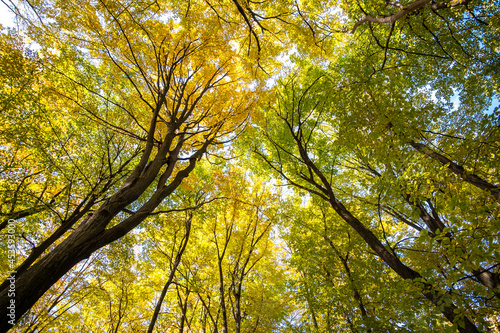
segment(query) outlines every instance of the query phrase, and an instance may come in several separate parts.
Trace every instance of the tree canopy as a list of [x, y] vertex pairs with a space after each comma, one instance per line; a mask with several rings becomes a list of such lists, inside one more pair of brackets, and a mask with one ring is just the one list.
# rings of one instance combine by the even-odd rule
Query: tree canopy
[[500, 8], [495, 1], [472, 0], [360, 1], [134, 0], [34, 1], [1, 1], [16, 16], [17, 28], [0, 27], [0, 191], [1, 283], [0, 290], [0, 332], [139, 332], [499, 332], [500, 286], [500, 95]]

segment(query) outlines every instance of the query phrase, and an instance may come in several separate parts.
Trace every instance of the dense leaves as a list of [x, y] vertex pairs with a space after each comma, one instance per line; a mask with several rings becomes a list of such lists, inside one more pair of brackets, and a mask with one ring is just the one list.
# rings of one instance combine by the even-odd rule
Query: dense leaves
[[[493, 1], [246, 1], [242, 0], [174, 1], [37, 1], [4, 2], [20, 21], [19, 29], [3, 29], [0, 36], [1, 236], [7, 246], [0, 248], [2, 331], [35, 332], [52, 331], [167, 332], [462, 332], [497, 331], [500, 284], [500, 255], [499, 92], [500, 44], [498, 4]], [[14, 315], [7, 307], [15, 303]]]

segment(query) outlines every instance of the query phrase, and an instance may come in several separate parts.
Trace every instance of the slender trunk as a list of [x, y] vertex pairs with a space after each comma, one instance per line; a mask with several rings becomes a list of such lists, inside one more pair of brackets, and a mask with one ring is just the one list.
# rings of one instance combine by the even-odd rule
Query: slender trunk
[[154, 327], [161, 309], [161, 307], [169, 287], [172, 283], [174, 277], [179, 265], [183, 254], [186, 248], [189, 239], [191, 227], [191, 223], [192, 215], [191, 215], [188, 220], [186, 224], [186, 229], [184, 237], [180, 244], [180, 248], [178, 251], [173, 264], [167, 281], [163, 289], [159, 298], [152, 318], [147, 332], [149, 333], [153, 332]]
[[[203, 307], [205, 311], [205, 317], [208, 316], [214, 328], [213, 332], [216, 333], [218, 332], [217, 325], [217, 323], [214, 319], [210, 311], [211, 300], [209, 296], [208, 297], [208, 305], [205, 301], [199, 292], [197, 292], [198, 297], [201, 302]], [[205, 326], [206, 324], [206, 319], [205, 321]]]
[[342, 312], [346, 320], [349, 325], [351, 332], [355, 333], [356, 331], [352, 322], [352, 321], [349, 316], [345, 309], [342, 305], [343, 304], [339, 303], [339, 306], [342, 310]]
[[[342, 262], [347, 275], [353, 291], [354, 297], [358, 305], [361, 315], [363, 319], [366, 319], [367, 315], [366, 309], [365, 309], [362, 298], [359, 292], [355, 286], [354, 285], [354, 280], [351, 274], [350, 268], [346, 259], [342, 258]], [[367, 332], [372, 332], [371, 328], [367, 328]]]
[[186, 294], [183, 302], [182, 299], [181, 301], [180, 295], [178, 295], [182, 313], [180, 325], [179, 329], [179, 333], [183, 333], [185, 324], [188, 324], [187, 319], [187, 308], [190, 291], [189, 289], [186, 289]]
[[223, 333], [228, 333], [228, 326], [227, 313], [225, 301], [224, 279], [223, 274], [222, 262], [222, 258], [221, 257], [218, 261], [219, 277], [219, 283], [220, 301], [222, 313], [223, 325]]
[[310, 290], [307, 284], [307, 278], [304, 272], [302, 272], [303, 282], [306, 293], [306, 299], [307, 303], [311, 316], [314, 327], [316, 332], [319, 332], [319, 326], [317, 321], [316, 314], [313, 304], [312, 297]]
[[[399, 259], [386, 249], [377, 237], [358, 220], [345, 208], [341, 202], [334, 198], [330, 198], [329, 202], [332, 207], [337, 213], [341, 217], [355, 230], [385, 263], [389, 265], [398, 275], [404, 279], [414, 280], [422, 278], [420, 274], [402, 263]], [[457, 315], [458, 309], [452, 302], [450, 305], [440, 304], [446, 295], [433, 291], [431, 285], [426, 283], [422, 292], [427, 299], [437, 306], [442, 307], [442, 314], [452, 323], [458, 322], [462, 321], [464, 327], [458, 327], [459, 331], [463, 333], [479, 332], [475, 325], [465, 316], [461, 319]]]
[[[423, 204], [412, 200], [408, 194], [403, 195], [406, 202], [417, 211], [421, 219], [427, 226], [430, 231], [435, 235], [437, 230], [443, 231], [445, 227], [444, 223], [440, 219], [439, 215], [429, 199], [426, 200], [431, 210], [431, 214], [428, 213]], [[500, 297], [500, 295], [496, 290], [499, 285], [500, 287], [500, 278], [498, 274], [495, 274], [480, 266], [479, 268], [471, 272], [476, 278], [478, 282], [490, 289], [492, 289], [496, 297]], [[399, 214], [395, 211], [384, 210], [385, 211], [421, 232], [422, 229], [413, 225], [413, 223], [407, 221]], [[447, 237], [451, 238], [453, 237], [451, 233], [447, 233]], [[462, 247], [463, 253], [467, 253], [466, 249]], [[379, 177], [381, 175], [377, 173]]]
[[[355, 286], [354, 278], [353, 278], [348, 262], [348, 253], [344, 258], [334, 245], [330, 238], [325, 234], [323, 237], [328, 243], [342, 263], [345, 271], [348, 278], [351, 289], [352, 289], [354, 298], [358, 304], [359, 309], [362, 317], [364, 320], [367, 316], [367, 313], [361, 295]], [[333, 282], [331, 279], [331, 274], [327, 269], [328, 278], [329, 277], [333, 286]], [[370, 328], [366, 332], [373, 332]], [[326, 233], [326, 229], [325, 232]]]
[[[440, 219], [435, 207], [429, 202], [429, 207], [430, 205], [432, 215], [428, 213], [421, 203], [417, 203], [413, 204], [408, 200], [412, 206], [416, 208], [421, 218], [427, 225], [430, 231], [435, 234], [438, 229], [441, 233], [443, 231], [445, 226]], [[472, 274], [476, 277], [477, 281], [486, 287], [494, 292], [496, 297], [500, 297], [497, 289], [500, 285], [500, 280], [498, 274], [495, 274], [480, 266], [476, 270], [472, 270]], [[453, 239], [453, 234], [450, 232], [445, 235], [451, 239]], [[462, 251], [467, 254], [467, 249], [462, 246]]]
[[206, 309], [203, 308], [202, 311], [201, 321], [202, 323], [202, 332], [205, 333], [208, 331], [206, 329], [207, 325], [207, 317], [208, 317]]
[[253, 333], [257, 330], [260, 320], [260, 316], [258, 316], [256, 320], [255, 324], [251, 332]]
[[[378, 238], [355, 217], [348, 211], [340, 201], [336, 199], [330, 183], [328, 179], [309, 157], [307, 149], [307, 144], [303, 141], [305, 137], [303, 132], [302, 125], [299, 120], [299, 129], [287, 118], [282, 118], [285, 122], [293, 138], [297, 145], [302, 161], [309, 171], [309, 176], [305, 173], [299, 176], [304, 180], [310, 183], [316, 190], [307, 188], [299, 184], [291, 182], [296, 186], [308, 190], [311, 194], [315, 194], [327, 201], [340, 217], [360, 235], [370, 248], [393, 270], [401, 277], [409, 280], [422, 279], [422, 276], [417, 272], [403, 264], [396, 256], [385, 248]], [[461, 333], [479, 332], [475, 325], [465, 316], [461, 317], [456, 315], [461, 311], [451, 302], [443, 302], [443, 299], [450, 296], [445, 294], [433, 291], [432, 285], [424, 282], [423, 295], [433, 304], [439, 307], [441, 312], [452, 324], [459, 323], [464, 325], [458, 328]], [[287, 179], [282, 169], [278, 169], [266, 159], [267, 163]], [[276, 149], [281, 149], [278, 145]]]
[[225, 298], [224, 277], [223, 268], [222, 264], [231, 238], [234, 225], [234, 221], [232, 221], [230, 225], [226, 225], [225, 232], [225, 236], [224, 245], [222, 251], [220, 251], [219, 244], [217, 240], [217, 236], [216, 229], [217, 224], [214, 225], [214, 239], [217, 250], [219, 281], [220, 305], [220, 310], [222, 311], [223, 327], [223, 333], [228, 333], [228, 322], [226, 304]]
[[235, 324], [236, 326], [235, 331], [236, 333], [240, 333], [241, 331], [241, 318], [242, 320], [241, 313], [241, 284], [240, 284], [236, 293], [234, 293], [235, 299]]
[[245, 268], [248, 261], [247, 261], [242, 269], [241, 273], [238, 278], [236, 289], [237, 290], [233, 292], [235, 299], [235, 315], [236, 333], [240, 333], [241, 331], [241, 320], [242, 322], [241, 308], [242, 288], [243, 280], [245, 276]]
[[490, 192], [496, 199], [500, 199], [500, 187], [492, 184], [488, 182], [476, 175], [468, 172], [464, 168], [464, 167], [452, 161], [446, 157], [434, 151], [424, 144], [411, 141], [408, 143], [414, 148], [421, 153], [426, 155], [446, 166], [451, 171], [456, 174], [460, 176], [467, 182], [479, 188]]

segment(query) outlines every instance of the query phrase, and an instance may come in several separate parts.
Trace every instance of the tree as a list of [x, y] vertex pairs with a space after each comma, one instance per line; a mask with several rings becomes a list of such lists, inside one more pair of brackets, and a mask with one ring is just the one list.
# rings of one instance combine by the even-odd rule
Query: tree
[[[108, 168], [111, 175], [121, 172], [134, 159], [125, 181], [111, 194], [106, 190], [96, 195], [101, 202], [82, 200], [75, 210], [69, 225], [75, 226], [73, 231], [44, 256], [43, 252], [63, 235], [56, 232], [50, 244], [37, 253], [37, 258], [30, 259], [29, 265], [21, 266], [16, 277], [16, 319], [30, 308], [38, 298], [75, 265], [98, 249], [122, 237], [144, 220], [175, 190], [194, 168], [198, 160], [206, 153], [210, 146], [219, 144], [241, 124], [253, 102], [252, 98], [247, 99], [243, 88], [238, 96], [230, 96], [227, 89], [236, 89], [238, 74], [233, 73], [237, 59], [226, 44], [200, 36], [191, 38], [188, 32], [182, 31], [176, 33], [176, 29], [161, 21], [145, 20], [144, 16], [128, 11], [125, 19], [117, 14], [126, 8], [103, 5], [95, 9], [94, 16], [87, 26], [95, 39], [83, 43], [88, 47], [101, 44], [96, 54], [100, 70], [106, 70], [101, 78], [106, 84], [98, 89], [74, 66], [63, 72], [56, 62], [52, 63], [51, 73], [60, 74], [61, 84], [70, 85], [70, 91], [53, 88], [61, 98], [71, 101], [78, 112], [103, 125], [108, 133], [128, 137], [128, 145], [135, 143], [138, 150], [127, 160], [113, 165], [108, 157]], [[11, 300], [7, 294], [8, 287], [4, 283], [1, 295], [2, 306], [6, 309]], [[116, 33], [100, 35], [101, 24], [113, 26]], [[94, 66], [87, 62], [79, 66], [95, 71]], [[148, 39], [149, 48], [145, 46], [139, 37]], [[206, 61], [206, 54], [211, 54], [212, 61]], [[4, 322], [3, 330], [12, 325]], [[77, 57], [78, 51], [69, 49]], [[101, 101], [103, 107], [99, 107], [96, 101]], [[74, 19], [82, 17], [83, 12]]]
[[[1, 235], [12, 243], [0, 252], [5, 280], [0, 287], [0, 305], [4, 310], [15, 300], [18, 325], [34, 330], [55, 327], [67, 330], [88, 330], [100, 325], [111, 331], [131, 330], [265, 331], [287, 329], [295, 331], [413, 329], [407, 319], [411, 310], [428, 317], [413, 324], [439, 330], [478, 331], [493, 325], [499, 292], [498, 213], [498, 109], [492, 109], [498, 98], [498, 9], [489, 1], [433, 2], [426, 0], [404, 2], [191, 0], [187, 1], [5, 1], [23, 23], [23, 30], [1, 34], [0, 99], [2, 181]], [[273, 193], [258, 187], [263, 178], [277, 185], [291, 185], [296, 189]], [[97, 308], [79, 319], [75, 312], [87, 305]], [[276, 296], [291, 292], [300, 295], [296, 303]], [[282, 253], [275, 244], [287, 244], [288, 253]], [[10, 295], [13, 277], [16, 285], [16, 298]], [[37, 52], [23, 44], [32, 39]], [[281, 205], [289, 206], [286, 214], [276, 208]], [[2, 322], [2, 332], [14, 324]], [[255, 150], [259, 163], [248, 157]], [[378, 309], [394, 305], [383, 315]], [[71, 319], [66, 325], [57, 318]]]
[[[439, 185], [445, 197], [449, 196], [447, 190], [428, 178], [424, 181], [432, 186], [424, 192], [419, 186], [412, 188], [410, 184], [421, 184], [425, 178], [417, 174], [430, 167], [420, 164], [424, 162], [420, 150], [412, 151], [404, 146], [414, 148], [408, 138], [415, 137], [435, 119], [433, 112], [440, 114], [443, 109], [428, 102], [424, 113], [401, 117], [401, 113], [393, 115], [392, 110], [405, 110], [397, 98], [388, 100], [386, 92], [377, 79], [345, 87], [335, 80], [335, 71], [310, 70], [288, 78], [282, 82], [275, 101], [266, 107], [268, 117], [260, 123], [263, 130], [260, 135], [268, 144], [254, 149], [256, 153], [278, 174], [290, 185], [328, 203], [338, 216], [361, 236], [371, 250], [402, 278], [414, 281], [425, 298], [429, 299], [445, 317], [461, 331], [477, 331], [475, 324], [448, 297], [453, 294], [458, 282], [462, 291], [465, 286], [464, 280], [471, 276], [477, 277], [478, 281], [491, 290], [481, 290], [486, 300], [490, 293], [496, 293], [496, 283], [485, 283], [481, 276], [483, 271], [495, 282], [497, 273], [491, 271], [496, 265], [496, 255], [485, 254], [481, 259], [472, 259], [477, 250], [466, 247], [469, 242], [467, 233], [461, 233], [459, 228], [465, 228], [470, 218], [463, 216], [465, 212], [437, 212], [435, 207], [442, 207], [446, 199], [435, 193]], [[401, 206], [409, 204], [428, 226], [430, 232], [445, 249], [443, 254], [450, 266], [447, 273], [442, 263], [437, 265], [448, 285], [449, 292], [443, 292], [441, 287], [432, 287], [436, 283], [440, 283], [428, 265], [422, 265], [426, 272], [425, 276], [415, 269], [423, 263], [405, 253], [397, 252], [398, 244], [407, 243], [413, 248], [414, 229], [404, 233], [390, 233], [382, 220], [382, 209]], [[498, 209], [494, 192], [475, 193], [475, 200], [490, 202], [490, 209]], [[441, 216], [457, 221], [458, 215], [452, 217], [448, 214], [461, 214], [465, 220], [456, 225], [444, 225]], [[467, 269], [458, 267], [455, 254], [458, 248]], [[411, 93], [404, 91], [409, 103], [421, 97], [417, 91], [414, 98]], [[431, 178], [440, 175], [447, 166], [440, 165]], [[391, 212], [400, 220], [404, 220], [399, 208]], [[413, 261], [413, 267], [403, 263], [404, 258]], [[392, 120], [401, 122], [397, 130], [393, 127]], [[361, 208], [355, 204], [356, 200], [367, 207]], [[469, 307], [464, 298], [457, 301]], [[360, 99], [359, 95], [367, 95], [367, 100]], [[415, 223], [410, 222], [405, 225], [415, 227]], [[399, 81], [400, 86], [404, 87], [405, 81]], [[380, 107], [389, 102], [390, 107]], [[490, 219], [488, 211], [484, 219]], [[372, 221], [379, 219], [378, 226]], [[487, 114], [484, 119], [492, 119]], [[451, 184], [448, 180], [441, 183]]]

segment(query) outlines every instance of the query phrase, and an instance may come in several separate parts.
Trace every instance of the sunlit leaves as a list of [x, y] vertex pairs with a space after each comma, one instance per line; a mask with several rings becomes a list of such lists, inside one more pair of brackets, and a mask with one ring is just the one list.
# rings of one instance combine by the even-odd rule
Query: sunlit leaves
[[[227, 331], [420, 331], [454, 331], [468, 316], [483, 330], [496, 315], [498, 279], [498, 201], [494, 187], [500, 183], [498, 168], [498, 110], [492, 111], [498, 97], [498, 14], [493, 2], [275, 1], [212, 0], [204, 1], [69, 1], [32, 1], [16, 7], [24, 19], [23, 33], [5, 32], [1, 35], [0, 95], [2, 147], [2, 219], [15, 218], [19, 261], [33, 255], [31, 265], [98, 213], [107, 214], [109, 201], [123, 206], [87, 242], [108, 234], [149, 206], [142, 219], [104, 247], [54, 285], [20, 324], [30, 327], [71, 330], [145, 331], [166, 278], [173, 276], [157, 321], [156, 330]], [[418, 277], [403, 282], [327, 204], [339, 200], [380, 242], [380, 248], [419, 273]], [[454, 304], [455, 322], [447, 323], [437, 314]], [[437, 312], [421, 296], [434, 293]], [[145, 181], [139, 192], [121, 197], [128, 189]], [[478, 277], [485, 272], [494, 278], [492, 287]], [[187, 245], [177, 268], [173, 267], [182, 244]], [[491, 185], [488, 190], [471, 181], [472, 176]], [[25, 48], [26, 39], [35, 41], [36, 53]], [[127, 184], [121, 182], [137, 167]], [[124, 205], [123, 197], [135, 197]]]

